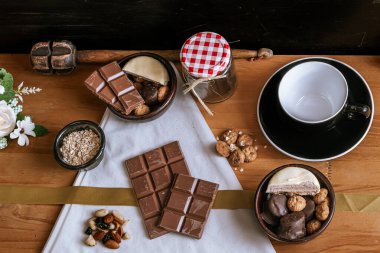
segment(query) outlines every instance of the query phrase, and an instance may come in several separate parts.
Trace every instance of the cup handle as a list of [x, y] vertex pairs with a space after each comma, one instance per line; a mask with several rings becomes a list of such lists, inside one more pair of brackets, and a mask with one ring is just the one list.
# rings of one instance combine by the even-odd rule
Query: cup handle
[[346, 117], [352, 120], [356, 120], [358, 118], [357, 115], [359, 114], [363, 115], [366, 119], [370, 117], [371, 113], [371, 110], [369, 106], [361, 104], [347, 104], [346, 109]]

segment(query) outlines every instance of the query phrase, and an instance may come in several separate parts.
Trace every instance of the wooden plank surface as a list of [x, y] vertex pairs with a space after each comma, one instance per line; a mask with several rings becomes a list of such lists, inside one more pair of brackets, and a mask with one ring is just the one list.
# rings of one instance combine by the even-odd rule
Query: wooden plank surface
[[[16, 83], [24, 81], [26, 85], [42, 87], [44, 91], [37, 95], [25, 97], [24, 112], [32, 115], [35, 122], [45, 125], [50, 131], [47, 136], [31, 140], [29, 147], [18, 147], [14, 141], [7, 149], [0, 151], [0, 184], [19, 184], [53, 186], [67, 186], [72, 184], [76, 173], [59, 167], [52, 155], [52, 147], [55, 135], [65, 125], [75, 120], [86, 119], [99, 122], [105, 109], [104, 105], [98, 101], [83, 87], [82, 82], [97, 65], [79, 65], [76, 71], [68, 76], [42, 76], [31, 71], [28, 55], [0, 54], [0, 67], [4, 67], [13, 74]], [[287, 157], [277, 151], [268, 143], [260, 132], [256, 118], [256, 106], [259, 93], [266, 81], [276, 69], [289, 62], [303, 56], [275, 56], [269, 60], [250, 62], [243, 60], [235, 61], [238, 79], [238, 88], [233, 97], [222, 103], [209, 106], [217, 113], [213, 118], [202, 112], [214, 134], [218, 134], [227, 128], [239, 128], [252, 134], [258, 139], [259, 147], [258, 159], [251, 164], [244, 166], [244, 172], [234, 171], [244, 188], [254, 190], [265, 175], [271, 170], [281, 165], [298, 161]], [[367, 137], [354, 151], [343, 157], [329, 162], [317, 163], [306, 163], [319, 168], [327, 174], [327, 166], [331, 167], [329, 176], [337, 192], [351, 192], [380, 194], [380, 126], [378, 101], [380, 94], [380, 57], [370, 56], [332, 56], [356, 68], [368, 82], [373, 92], [375, 103], [375, 117], [373, 125]], [[273, 242], [276, 252], [380, 252], [380, 214], [368, 213], [336, 212], [331, 224], [324, 234], [312, 241], [305, 244], [289, 245]], [[0, 205], [0, 252], [41, 252], [62, 206]]]

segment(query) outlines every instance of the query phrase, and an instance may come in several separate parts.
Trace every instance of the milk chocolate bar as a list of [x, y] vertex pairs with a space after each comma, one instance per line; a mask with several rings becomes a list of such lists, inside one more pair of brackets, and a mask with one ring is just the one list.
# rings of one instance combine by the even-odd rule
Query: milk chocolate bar
[[133, 83], [129, 80], [127, 76], [116, 62], [112, 62], [104, 66], [95, 71], [86, 79], [85, 83], [88, 88], [93, 92], [101, 99], [111, 106], [127, 115], [131, 113], [135, 108], [144, 103], [143, 99], [134, 87]]
[[210, 212], [217, 194], [219, 185], [218, 184], [195, 178], [182, 174], [178, 174], [175, 179], [171, 188], [167, 201], [158, 226], [166, 230], [180, 233], [195, 238], [200, 239], [202, 235]]
[[165, 203], [171, 185], [175, 174], [183, 174], [190, 175], [186, 162], [179, 145], [178, 141], [173, 142], [130, 159], [125, 162], [127, 171], [129, 175], [132, 185], [146, 228], [149, 238], [152, 239], [168, 233], [168, 231], [158, 227], [157, 224]]

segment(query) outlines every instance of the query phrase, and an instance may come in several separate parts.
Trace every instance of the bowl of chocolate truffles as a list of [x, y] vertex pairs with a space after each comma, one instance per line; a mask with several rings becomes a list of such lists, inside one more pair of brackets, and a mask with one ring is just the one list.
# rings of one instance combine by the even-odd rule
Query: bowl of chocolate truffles
[[173, 101], [176, 93], [177, 83], [175, 72], [171, 64], [164, 58], [156, 54], [145, 52], [141, 52], [126, 57], [118, 61], [112, 62], [94, 71], [84, 82], [87, 88], [95, 94], [100, 99], [107, 104], [108, 108], [116, 115], [125, 120], [138, 121], [147, 121], [152, 120], [160, 116], [169, 108]]
[[318, 170], [306, 165], [298, 164], [288, 164], [280, 167], [272, 171], [261, 181], [256, 192], [255, 199], [255, 214], [261, 227], [269, 237], [280, 242], [295, 243], [306, 242], [315, 238], [321, 234], [327, 227], [331, 221], [335, 210], [335, 196], [333, 188], [328, 179]]
[[65, 126], [57, 135], [54, 143], [53, 150], [55, 159], [62, 167], [73, 170], [82, 171], [87, 171], [96, 168], [103, 159], [106, 139], [103, 130], [95, 122], [84, 120], [78, 120], [80, 121], [75, 121]]

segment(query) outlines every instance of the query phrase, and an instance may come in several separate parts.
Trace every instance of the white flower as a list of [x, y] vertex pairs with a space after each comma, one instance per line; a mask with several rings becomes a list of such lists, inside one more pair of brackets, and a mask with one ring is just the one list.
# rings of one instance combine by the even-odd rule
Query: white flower
[[17, 121], [17, 126], [18, 128], [13, 131], [10, 135], [11, 140], [12, 139], [14, 139], [18, 138], [18, 143], [20, 146], [29, 145], [29, 140], [27, 135], [29, 135], [35, 137], [37, 136], [33, 130], [35, 129], [35, 124], [32, 122], [30, 117], [25, 117], [25, 119], [21, 121]]
[[4, 101], [0, 101], [0, 137], [4, 137], [11, 133], [14, 129], [16, 124], [16, 114], [15, 114], [13, 109]]
[[5, 137], [1, 137], [0, 140], [0, 149], [3, 149], [7, 147], [7, 139]]
[[5, 90], [4, 86], [0, 85], [0, 95], [3, 94], [4, 94]]

